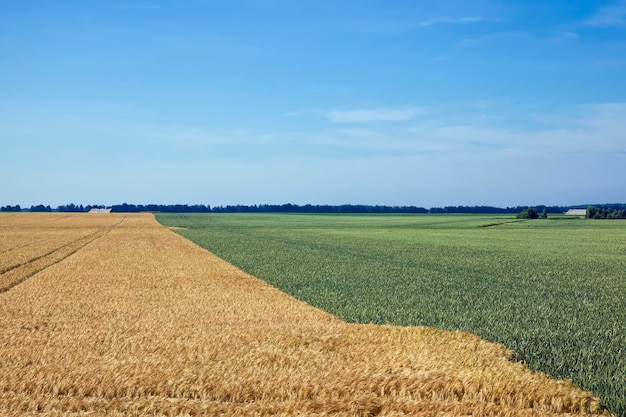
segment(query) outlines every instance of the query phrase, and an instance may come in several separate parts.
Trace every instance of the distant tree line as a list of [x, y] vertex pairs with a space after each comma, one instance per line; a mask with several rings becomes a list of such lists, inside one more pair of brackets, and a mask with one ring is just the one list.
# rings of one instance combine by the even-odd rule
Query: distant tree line
[[312, 205], [308, 204], [302, 206], [294, 204], [270, 205], [271, 204], [253, 205], [232, 205], [211, 207], [207, 205], [138, 205], [124, 203], [124, 204], [112, 206], [112, 212], [132, 212], [151, 211], [169, 213], [282, 213], [428, 213], [428, 210], [424, 208], [411, 206], [381, 206], [359, 205]]
[[548, 206], [540, 205], [535, 207], [524, 206], [508, 207], [504, 208], [489, 206], [448, 206], [441, 208], [436, 207], [429, 210], [429, 213], [436, 214], [513, 214], [517, 214], [529, 209], [532, 208], [537, 212], [541, 211], [542, 212], [554, 214], [563, 213], [574, 207], [554, 206]]
[[421, 207], [409, 206], [352, 205], [351, 204], [339, 205], [303, 205], [289, 204], [277, 205], [264, 204], [248, 206], [243, 205], [214, 207], [211, 212], [246, 212], [269, 213], [334, 213], [338, 214], [345, 213], [359, 214], [382, 213], [409, 213], [413, 214], [428, 213], [427, 209]]
[[81, 205], [76, 205], [72, 203], [70, 203], [70, 204], [58, 206], [56, 211], [63, 212], [89, 212], [91, 209], [96, 208], [100, 209], [107, 208], [103, 205], [89, 205], [85, 206]]
[[[517, 214], [530, 208], [529, 206], [520, 206], [503, 208], [490, 206], [456, 206], [436, 207], [428, 209], [422, 207], [412, 206], [359, 205], [346, 204], [342, 205], [299, 205], [290, 203], [279, 205], [268, 204], [254, 205], [230, 205], [213, 207], [206, 205], [139, 205], [123, 203], [125, 204], [111, 206], [113, 212], [134, 212], [149, 211], [171, 213], [295, 213], [332, 213], [373, 214], [377, 213], [386, 214], [429, 214]], [[553, 213], [563, 213], [572, 207], [539, 205], [532, 208], [543, 214]]]
[[212, 211], [210, 206], [206, 205], [183, 205], [179, 204], [171, 205], [162, 205], [152, 204], [144, 205], [140, 204], [138, 205], [125, 203], [123, 204], [111, 206], [113, 212], [123, 213], [136, 212], [153, 212], [176, 213], [208, 213]]
[[[613, 205], [611, 206], [604, 206], [600, 207], [592, 206], [587, 207], [586, 214], [586, 218], [595, 219], [626, 219], [626, 206], [622, 205]], [[611, 208], [616, 206], [618, 208]]]
[[[505, 208], [490, 206], [456, 206], [434, 207], [429, 209], [415, 206], [356, 205], [351, 204], [337, 205], [303, 205], [291, 204], [229, 205], [212, 207], [208, 205], [197, 204], [193, 205], [181, 204], [129, 204], [125, 203], [111, 206], [99, 205], [78, 205], [71, 203], [53, 209], [48, 205], [35, 205], [28, 208], [23, 208], [18, 205], [13, 206], [9, 205], [0, 207], [0, 211], [6, 212], [17, 211], [49, 212], [53, 211], [64, 212], [87, 212], [94, 208], [111, 208], [113, 212], [123, 213], [138, 212], [189, 213], [315, 213], [390, 214], [394, 213], [401, 214], [520, 214], [543, 217], [552, 214], [563, 213], [572, 208], [584, 208], [584, 206], [518, 206]], [[587, 213], [587, 218], [623, 218], [626, 208], [626, 204], [605, 204], [594, 206], [588, 206]]]

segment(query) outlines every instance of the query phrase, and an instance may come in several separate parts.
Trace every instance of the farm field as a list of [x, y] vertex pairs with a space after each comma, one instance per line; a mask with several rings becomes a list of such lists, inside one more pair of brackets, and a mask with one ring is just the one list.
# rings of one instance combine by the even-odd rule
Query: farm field
[[0, 293], [8, 290], [22, 281], [51, 265], [64, 259], [108, 231], [124, 218], [97, 216], [81, 219], [71, 215], [5, 215], [0, 216], [2, 231], [0, 246]]
[[[511, 359], [511, 353], [501, 345], [488, 342], [471, 334], [429, 328], [349, 323], [296, 299], [237, 268], [158, 224], [151, 214], [28, 214], [0, 214], [1, 261], [5, 269], [1, 276], [13, 271], [0, 296], [0, 416], [96, 416], [297, 415], [322, 416], [482, 415], [515, 416], [587, 415], [599, 412], [599, 399], [567, 382], [554, 380]], [[44, 258], [45, 262], [33, 268], [18, 269]], [[70, 252], [57, 252], [70, 245]]]
[[185, 228], [176, 231], [230, 262], [292, 295], [352, 323], [370, 323], [409, 326], [430, 326], [442, 329], [468, 331], [513, 350], [517, 359], [560, 379], [569, 379], [600, 396], [607, 408], [626, 417], [626, 222], [559, 218], [531, 221], [517, 221], [514, 216], [412, 215], [314, 215], [254, 214], [164, 215], [157, 218], [163, 224]]

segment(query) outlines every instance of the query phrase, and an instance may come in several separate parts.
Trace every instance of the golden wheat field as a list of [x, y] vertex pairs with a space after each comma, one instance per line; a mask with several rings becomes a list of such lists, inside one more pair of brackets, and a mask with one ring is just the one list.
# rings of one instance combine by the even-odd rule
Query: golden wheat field
[[268, 415], [339, 416], [537, 416], [594, 414], [600, 411], [598, 399], [567, 382], [554, 380], [510, 360], [510, 353], [502, 346], [481, 340], [472, 334], [419, 327], [408, 328], [349, 324], [295, 299], [240, 270], [158, 224], [151, 214], [5, 214], [0, 217], [0, 416], [264, 416]]

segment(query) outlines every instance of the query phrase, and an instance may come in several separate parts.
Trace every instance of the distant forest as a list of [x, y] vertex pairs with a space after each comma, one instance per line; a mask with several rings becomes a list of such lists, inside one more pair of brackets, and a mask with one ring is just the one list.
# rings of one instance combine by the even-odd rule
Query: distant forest
[[601, 206], [603, 207], [589, 206], [587, 209], [586, 214], [586, 218], [599, 219], [626, 219], [626, 208], [622, 204], [621, 208], [617, 207], [613, 207]]
[[[253, 205], [234, 205], [220, 206], [176, 204], [172, 205], [148, 204], [124, 204], [109, 206], [112, 212], [124, 213], [139, 212], [184, 213], [320, 213], [371, 214], [380, 213], [389, 214], [393, 213], [400, 214], [516, 214], [532, 207], [530, 206], [520, 206], [503, 208], [490, 206], [452, 206], [427, 208], [412, 206], [358, 205], [347, 204], [341, 205], [303, 205], [291, 204], [273, 205], [269, 204]], [[626, 218], [626, 204], [603, 204], [592, 206], [532, 206], [536, 211], [551, 214], [563, 213], [572, 208], [588, 208], [587, 218]], [[18, 205], [0, 207], [0, 211], [9, 212], [29, 211], [34, 212], [87, 212], [94, 208], [107, 208], [103, 205], [82, 205], [69, 204], [59, 206], [54, 209], [49, 205], [39, 205], [23, 208]]]

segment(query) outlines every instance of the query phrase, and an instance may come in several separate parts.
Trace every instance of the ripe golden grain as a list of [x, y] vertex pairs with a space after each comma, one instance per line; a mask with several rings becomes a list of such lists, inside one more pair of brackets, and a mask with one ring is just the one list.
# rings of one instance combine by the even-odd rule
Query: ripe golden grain
[[[567, 382], [553, 380], [510, 360], [510, 353], [503, 346], [490, 343], [468, 333], [443, 331], [424, 327], [402, 327], [348, 324], [293, 298], [243, 272], [156, 223], [151, 214], [121, 215], [29, 215], [0, 215], [2, 238], [1, 260], [7, 265], [16, 262], [12, 254], [27, 252], [20, 260], [37, 258], [36, 246], [43, 253], [86, 238], [73, 252], [0, 294], [0, 414], [34, 416], [86, 415], [139, 416], [152, 415], [169, 416], [224, 415], [237, 416], [296, 415], [379, 416], [433, 415], [538, 416], [595, 414], [601, 412], [598, 399]], [[51, 237], [45, 245], [35, 246], [39, 233]]]

